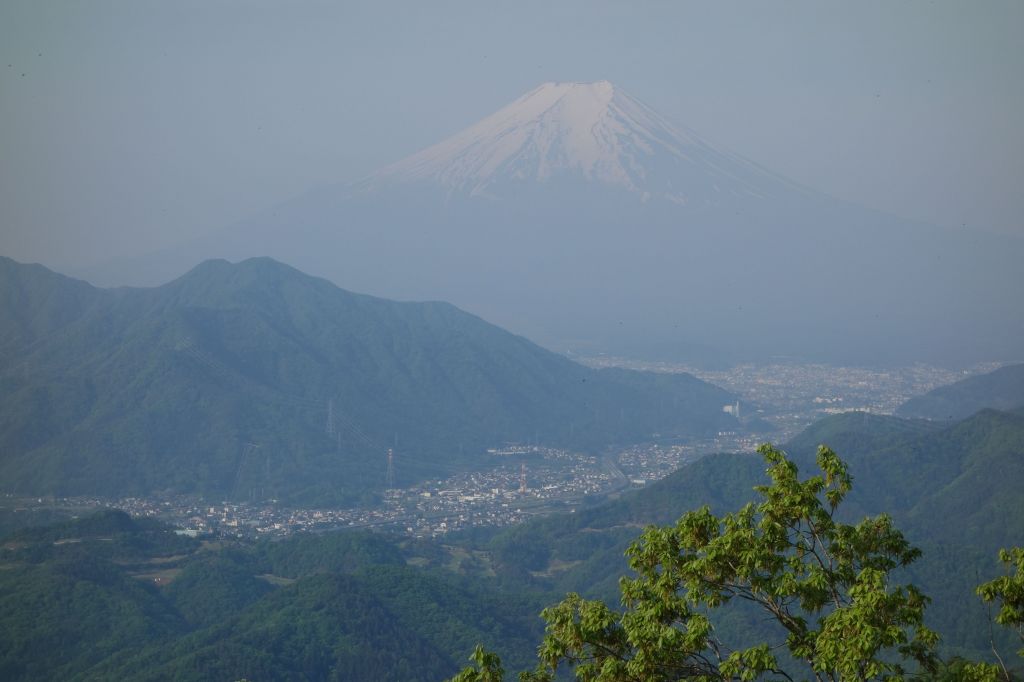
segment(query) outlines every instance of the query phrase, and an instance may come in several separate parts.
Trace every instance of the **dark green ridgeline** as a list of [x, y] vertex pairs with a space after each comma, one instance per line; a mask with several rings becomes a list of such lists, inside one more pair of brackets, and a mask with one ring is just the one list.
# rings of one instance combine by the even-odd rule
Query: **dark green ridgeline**
[[649, 439], [652, 434], [698, 436], [736, 427], [736, 420], [720, 410], [735, 397], [694, 377], [586, 368], [444, 303], [400, 303], [352, 293], [266, 258], [234, 264], [211, 260], [167, 285], [149, 289], [98, 289], [44, 269], [0, 258], [0, 478], [8, 490], [34, 494], [136, 495], [164, 491], [207, 494], [222, 499], [283, 499], [302, 504], [352, 503], [386, 487], [386, 449], [394, 447], [396, 483], [408, 483], [480, 461], [486, 449], [510, 441], [585, 448]]
[[528, 653], [512, 658], [524, 667], [541, 631], [536, 614], [547, 598], [534, 594], [498, 595], [485, 582], [451, 573], [410, 567], [397, 545], [380, 534], [352, 533], [294, 537], [285, 541], [209, 546], [153, 522], [133, 520], [119, 512], [102, 512], [76, 521], [16, 532], [5, 540], [0, 555], [0, 680], [94, 679], [157, 680], [268, 679], [439, 680], [456, 672], [462, 664], [463, 652], [480, 640]]

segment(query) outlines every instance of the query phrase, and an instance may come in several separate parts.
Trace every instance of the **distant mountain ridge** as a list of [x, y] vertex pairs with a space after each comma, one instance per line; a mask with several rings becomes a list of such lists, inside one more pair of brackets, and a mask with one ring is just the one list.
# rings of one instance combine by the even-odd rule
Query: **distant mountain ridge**
[[966, 378], [947, 386], [941, 386], [923, 395], [911, 399], [897, 408], [897, 414], [906, 417], [917, 417], [935, 420], [955, 420], [962, 419], [986, 408], [1001, 410], [1013, 410], [1024, 406], [1024, 363], [1006, 366], [985, 374]]
[[916, 224], [835, 199], [803, 187], [672, 122], [611, 83], [546, 83], [451, 137], [354, 182], [315, 189], [190, 244], [91, 273], [105, 283], [155, 283], [209, 257], [242, 258], [267, 254], [350, 288], [392, 298], [446, 300], [552, 349], [689, 360], [765, 359], [776, 354], [847, 364], [935, 363], [962, 364], [1024, 355], [1024, 313], [1013, 292], [1024, 291], [1024, 240]]
[[11, 288], [0, 309], [0, 319], [18, 322], [0, 340], [0, 478], [7, 488], [42, 493], [138, 494], [162, 490], [236, 497], [348, 500], [383, 488], [386, 449], [396, 450], [399, 483], [479, 461], [484, 449], [509, 440], [593, 448], [616, 440], [647, 439], [652, 433], [694, 435], [735, 427], [736, 420], [720, 411], [734, 396], [688, 375], [658, 375], [585, 368], [444, 303], [401, 303], [350, 293], [270, 259], [205, 262], [177, 280], [153, 289], [99, 290], [42, 269], [0, 260], [0, 276]]

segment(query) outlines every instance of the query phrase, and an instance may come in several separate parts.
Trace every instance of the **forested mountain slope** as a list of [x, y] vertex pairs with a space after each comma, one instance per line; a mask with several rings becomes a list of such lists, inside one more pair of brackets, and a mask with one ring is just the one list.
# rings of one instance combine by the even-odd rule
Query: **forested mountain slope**
[[119, 512], [104, 512], [76, 521], [18, 532], [4, 541], [0, 553], [0, 675], [4, 680], [101, 679], [148, 680], [275, 679], [438, 680], [460, 669], [465, 652], [477, 642], [510, 646], [515, 663], [526, 666], [541, 627], [536, 615], [545, 598], [535, 594], [496, 594], [478, 580], [409, 567], [397, 545], [382, 536], [362, 533], [299, 537], [284, 541], [215, 546], [175, 535], [171, 529], [146, 521], [133, 520]]
[[247, 498], [342, 502], [385, 486], [385, 450], [395, 448], [399, 483], [480, 461], [485, 449], [512, 440], [585, 448], [649, 438], [652, 433], [700, 436], [737, 423], [720, 408], [734, 396], [693, 377], [585, 368], [444, 303], [400, 303], [352, 293], [266, 258], [235, 264], [211, 260], [169, 284], [155, 288], [100, 290], [37, 267], [0, 260], [0, 276], [6, 284], [0, 306], [5, 333], [0, 339], [0, 478], [7, 488], [36, 493], [125, 495], [165, 490]]

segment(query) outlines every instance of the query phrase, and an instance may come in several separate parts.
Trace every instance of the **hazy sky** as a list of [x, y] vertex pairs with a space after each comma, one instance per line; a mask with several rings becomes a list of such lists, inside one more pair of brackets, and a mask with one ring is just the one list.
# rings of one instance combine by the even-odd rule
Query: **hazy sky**
[[1024, 235], [1024, 2], [723, 2], [551, 2], [294, 2], [254, 0], [79, 1], [3, 0], [0, 4], [0, 254], [61, 267], [143, 252], [225, 225], [316, 185], [352, 180], [458, 131], [546, 80], [607, 80], [711, 140], [818, 190], [914, 219]]

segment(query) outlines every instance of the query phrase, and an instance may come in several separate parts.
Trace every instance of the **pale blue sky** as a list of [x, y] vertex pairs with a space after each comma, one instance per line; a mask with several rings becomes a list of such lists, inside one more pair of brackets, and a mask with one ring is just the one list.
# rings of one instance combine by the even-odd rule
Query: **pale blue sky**
[[606, 79], [713, 141], [818, 190], [890, 212], [939, 224], [987, 229], [1024, 236], [1024, 3], [1018, 2], [600, 2], [288, 2], [264, 0], [80, 1], [5, 0], [0, 5], [0, 254], [64, 268], [144, 252], [220, 227], [314, 186], [354, 179], [457, 131], [545, 81]]

